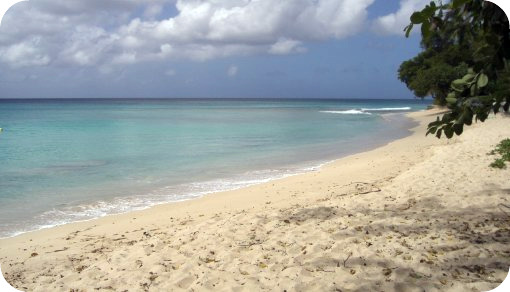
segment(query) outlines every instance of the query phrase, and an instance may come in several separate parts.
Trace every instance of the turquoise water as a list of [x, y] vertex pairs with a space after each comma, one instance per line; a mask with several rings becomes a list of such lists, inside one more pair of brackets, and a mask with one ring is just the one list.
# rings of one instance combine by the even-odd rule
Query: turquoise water
[[411, 124], [401, 113], [425, 108], [429, 104], [419, 100], [158, 100], [92, 100], [0, 100], [0, 125], [4, 130], [0, 135], [0, 237], [6, 237], [36, 229], [143, 208], [160, 203], [190, 199], [212, 192], [233, 189], [315, 169], [319, 165], [334, 158], [367, 149], [407, 135]]

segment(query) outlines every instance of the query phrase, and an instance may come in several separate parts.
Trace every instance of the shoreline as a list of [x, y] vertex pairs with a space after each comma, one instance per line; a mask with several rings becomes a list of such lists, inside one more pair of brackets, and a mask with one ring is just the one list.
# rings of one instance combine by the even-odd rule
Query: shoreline
[[[318, 170], [232, 191], [211, 194], [192, 200], [155, 206], [148, 209], [40, 230], [0, 240], [0, 261], [5, 278], [18, 289], [31, 291], [106, 288], [114, 289], [165, 290], [196, 289], [271, 290], [277, 288], [295, 290], [373, 289], [385, 290], [425, 288], [435, 290], [484, 289], [497, 287], [499, 280], [504, 279], [510, 263], [510, 235], [504, 227], [508, 219], [498, 209], [498, 204], [506, 202], [509, 170], [495, 171], [487, 167], [490, 157], [481, 152], [503, 136], [510, 134], [498, 119], [509, 119], [501, 115], [468, 128], [463, 136], [448, 140], [424, 136], [427, 122], [432, 121], [437, 110], [410, 113], [419, 123], [410, 136], [393, 141], [381, 147], [341, 158], [323, 166]], [[479, 234], [485, 234], [488, 239], [478, 240]], [[486, 133], [484, 139], [478, 137], [480, 132]], [[451, 167], [459, 168], [457, 172], [450, 172]]]
[[[12, 232], [12, 234], [4, 237], [0, 237], [0, 240], [12, 238], [26, 234], [54, 228], [61, 226], [78, 223], [88, 222], [106, 217], [128, 214], [132, 212], [144, 211], [160, 205], [179, 203], [202, 198], [202, 197], [224, 192], [236, 191], [245, 188], [273, 182], [290, 177], [314, 172], [319, 170], [324, 166], [335, 162], [343, 158], [369, 151], [382, 147], [394, 141], [402, 139], [413, 134], [412, 129], [419, 125], [413, 118], [408, 115], [425, 110], [421, 110], [402, 113], [398, 111], [404, 108], [386, 108], [382, 111], [391, 110], [397, 110], [397, 112], [379, 114], [385, 123], [402, 123], [403, 125], [387, 131], [391, 134], [391, 138], [384, 139], [380, 137], [374, 141], [365, 136], [346, 142], [350, 145], [365, 145], [355, 149], [352, 147], [337, 154], [328, 153], [328, 157], [318, 158], [309, 158], [304, 162], [300, 161], [290, 164], [276, 167], [279, 172], [269, 177], [256, 178], [239, 176], [237, 177], [227, 177], [204, 181], [189, 183], [186, 185], [203, 185], [218, 181], [233, 181], [231, 186], [221, 186], [219, 190], [203, 190], [194, 192], [186, 191], [184, 197], [170, 200], [166, 199], [153, 202], [149, 202], [143, 206], [137, 206], [129, 203], [124, 207], [119, 207], [121, 203], [115, 203], [115, 201], [134, 200], [140, 198], [144, 199], [144, 195], [135, 195], [127, 197], [117, 197], [111, 198], [107, 201], [102, 200], [74, 206], [71, 208], [79, 208], [85, 205], [106, 204], [108, 209], [112, 206], [119, 209], [129, 208], [125, 211], [114, 211], [110, 213], [105, 213], [89, 218], [75, 220], [71, 219], [63, 218], [64, 222], [43, 222], [44, 224], [35, 225], [27, 230]], [[256, 170], [247, 171], [251, 174], [266, 171], [273, 171], [273, 169]], [[81, 213], [69, 214], [69, 216], [80, 216]], [[344, 142], [340, 142], [340, 144], [331, 144], [337, 147]], [[42, 216], [50, 211], [46, 211], [38, 216]], [[62, 212], [64, 210], [53, 210]]]

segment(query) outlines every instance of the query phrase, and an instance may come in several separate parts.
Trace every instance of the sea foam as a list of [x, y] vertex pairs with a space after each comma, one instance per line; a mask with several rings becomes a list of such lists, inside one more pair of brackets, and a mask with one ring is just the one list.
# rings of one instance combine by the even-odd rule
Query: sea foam
[[362, 114], [371, 115], [371, 113], [368, 113], [362, 110], [350, 109], [352, 110], [348, 110], [332, 111], [319, 111], [322, 113], [339, 114], [352, 114], [350, 115]]
[[333, 110], [319, 111], [322, 113], [334, 114], [355, 115], [369, 115], [373, 114], [370, 112], [384, 112], [405, 111], [410, 111], [412, 107], [385, 107], [381, 108], [363, 108], [359, 109], [337, 110]]
[[394, 108], [363, 108], [360, 110], [365, 111], [410, 111], [411, 109], [411, 107], [396, 107]]

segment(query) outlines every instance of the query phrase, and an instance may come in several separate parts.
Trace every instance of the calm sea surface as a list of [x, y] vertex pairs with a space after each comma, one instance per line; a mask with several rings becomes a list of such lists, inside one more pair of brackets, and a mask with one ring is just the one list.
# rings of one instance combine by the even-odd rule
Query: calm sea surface
[[424, 109], [429, 103], [418, 100], [228, 100], [198, 99], [188, 100], [160, 99], [70, 100], [0, 100], [0, 127], [4, 130], [0, 135], [0, 237], [6, 237], [32, 230], [144, 208], [160, 203], [191, 199], [207, 193], [238, 188], [315, 169], [323, 163], [345, 155], [369, 149], [407, 135], [412, 124], [402, 113]]

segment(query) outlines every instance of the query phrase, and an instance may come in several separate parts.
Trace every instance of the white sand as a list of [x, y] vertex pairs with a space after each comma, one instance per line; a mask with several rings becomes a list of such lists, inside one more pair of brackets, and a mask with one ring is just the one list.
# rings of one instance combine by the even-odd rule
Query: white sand
[[340, 159], [317, 171], [239, 190], [211, 195], [192, 201], [158, 206], [151, 209], [43, 230], [0, 241], [0, 261], [5, 278], [17, 288], [26, 291], [141, 291], [196, 290], [271, 291], [424, 291], [481, 291], [493, 289], [504, 279], [510, 265], [510, 210], [500, 204], [510, 205], [510, 169], [498, 170], [487, 167], [494, 158], [486, 154], [501, 140], [510, 137], [509, 117], [499, 116], [468, 128], [461, 137], [450, 140], [424, 136], [426, 124], [435, 118], [432, 111], [411, 114], [420, 123], [413, 135], [374, 150]]

